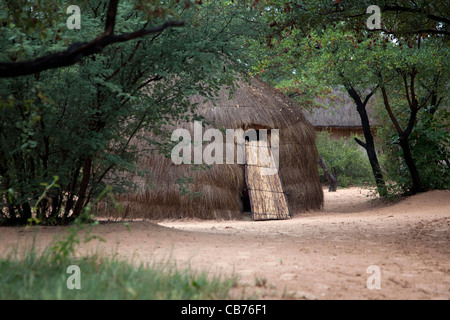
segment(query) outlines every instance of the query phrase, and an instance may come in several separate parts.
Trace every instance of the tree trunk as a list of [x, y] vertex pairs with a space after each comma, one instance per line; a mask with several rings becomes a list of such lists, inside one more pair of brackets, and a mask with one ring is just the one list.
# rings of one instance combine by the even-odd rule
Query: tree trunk
[[378, 192], [381, 196], [385, 196], [387, 192], [385, 181], [382, 173], [375, 147], [374, 139], [371, 130], [370, 121], [367, 112], [366, 107], [369, 100], [375, 92], [375, 90], [370, 93], [363, 102], [361, 98], [354, 88], [350, 86], [347, 90], [349, 94], [352, 98], [356, 104], [358, 113], [359, 113], [366, 143], [358, 139], [355, 139], [356, 142], [365, 149], [372, 169], [373, 174], [377, 187]]
[[417, 119], [417, 115], [419, 111], [427, 102], [432, 95], [432, 92], [429, 96], [423, 103], [421, 107], [419, 107], [414, 88], [414, 80], [417, 73], [413, 72], [411, 75], [411, 98], [409, 94], [406, 76], [404, 75], [405, 87], [411, 112], [408, 123], [407, 128], [403, 131], [400, 124], [395, 116], [391, 107], [385, 86], [381, 87], [385, 107], [395, 127], [399, 137], [399, 143], [403, 153], [403, 157], [407, 166], [411, 176], [412, 184], [410, 191], [411, 194], [415, 194], [422, 191], [422, 185], [419, 172], [411, 153], [409, 142], [409, 138], [412, 132]]
[[72, 177], [73, 177], [73, 180], [68, 189], [70, 190], [68, 195], [67, 200], [65, 207], [63, 219], [64, 220], [69, 216], [70, 212], [72, 209], [74, 202], [75, 191], [77, 183], [79, 173], [81, 169], [81, 165], [77, 160], [77, 165]]
[[337, 191], [338, 181], [336, 173], [335, 175], [330, 174], [325, 162], [321, 156], [319, 156], [318, 163], [320, 165], [324, 172], [326, 178], [330, 184], [329, 192], [335, 192]]
[[[373, 137], [372, 133], [368, 134], [365, 133], [366, 143], [361, 142], [359, 139], [355, 139], [357, 143], [361, 145], [366, 151], [372, 170], [373, 175], [376, 183], [379, 194], [382, 196], [386, 195], [386, 187], [383, 175], [381, 171], [381, 167], [379, 163], [374, 144]], [[368, 131], [370, 131], [370, 127], [369, 129]]]
[[29, 203], [30, 202], [26, 202], [21, 205], [22, 209], [22, 214], [20, 218], [20, 222], [21, 224], [25, 224], [29, 221], [28, 220], [32, 218], [32, 212], [31, 207]]
[[86, 196], [86, 192], [89, 184], [91, 172], [92, 163], [92, 159], [93, 158], [89, 157], [84, 161], [83, 172], [82, 181], [81, 181], [79, 190], [78, 195], [78, 199], [75, 206], [73, 213], [73, 217], [75, 218], [79, 216], [84, 205]]
[[412, 182], [412, 186], [410, 192], [412, 194], [416, 194], [422, 191], [422, 185], [420, 175], [412, 155], [409, 143], [409, 137], [407, 136], [401, 136], [400, 139], [400, 147], [402, 148], [403, 154], [404, 159], [410, 173]]

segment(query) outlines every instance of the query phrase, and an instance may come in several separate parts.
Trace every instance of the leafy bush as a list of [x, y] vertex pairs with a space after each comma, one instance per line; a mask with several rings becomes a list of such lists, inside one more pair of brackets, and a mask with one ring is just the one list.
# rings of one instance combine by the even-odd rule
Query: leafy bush
[[[410, 137], [411, 152], [416, 163], [424, 190], [450, 189], [450, 134], [449, 130], [450, 114], [447, 110], [442, 109], [433, 115], [427, 108], [419, 113], [417, 123]], [[402, 152], [397, 143], [397, 136], [391, 128], [387, 127], [379, 129], [379, 134], [385, 142], [385, 155], [381, 158], [381, 162], [390, 183], [391, 192], [395, 192], [402, 193], [407, 192], [411, 184], [411, 180], [409, 172], [403, 159]]]
[[[243, 20], [236, 17], [238, 13], [254, 15], [243, 8], [216, 1], [188, 10], [183, 5], [173, 2], [172, 16], [182, 16], [186, 27], [167, 30], [156, 36], [122, 43], [105, 48], [102, 53], [83, 58], [78, 64], [62, 68], [47, 70], [34, 75], [0, 79], [0, 224], [27, 224], [30, 218], [36, 218], [43, 224], [66, 223], [83, 214], [85, 207], [110, 184], [117, 193], [134, 189], [133, 182], [125, 178], [123, 172], [134, 172], [139, 153], [149, 150], [169, 154], [171, 147], [167, 125], [190, 119], [195, 107], [187, 97], [197, 93], [210, 98], [223, 84], [231, 84], [235, 75], [245, 67], [240, 61], [243, 56], [242, 41], [253, 32], [250, 28], [242, 28]], [[52, 11], [43, 5], [31, 7], [27, 1], [0, 1], [0, 22], [3, 26], [0, 36], [0, 61], [27, 61], [52, 51], [64, 50], [69, 44], [93, 39], [104, 31], [101, 14], [106, 14], [106, 3], [102, 6], [96, 1], [83, 2], [83, 27], [75, 32], [63, 27], [68, 16], [52, 14], [58, 8], [64, 8], [66, 4], [63, 0], [52, 1]], [[115, 22], [117, 34], [165, 23], [162, 17], [152, 17], [141, 11], [140, 1], [122, 1]], [[47, 191], [44, 199], [38, 201], [45, 187], [51, 183], [53, 175], [59, 177], [58, 186]], [[51, 15], [52, 19], [33, 26], [27, 17], [47, 17]], [[157, 134], [161, 141], [141, 132]]]
[[[336, 173], [338, 177], [338, 186], [343, 187], [347, 187], [351, 185], [359, 185], [374, 184], [374, 180], [369, 161], [364, 151], [360, 149], [360, 148], [353, 139], [346, 139], [342, 138], [338, 139], [331, 138], [331, 134], [325, 131], [317, 134], [317, 140], [316, 142], [319, 154], [322, 157], [326, 164], [330, 173]], [[321, 175], [321, 182], [327, 182], [324, 175]]]

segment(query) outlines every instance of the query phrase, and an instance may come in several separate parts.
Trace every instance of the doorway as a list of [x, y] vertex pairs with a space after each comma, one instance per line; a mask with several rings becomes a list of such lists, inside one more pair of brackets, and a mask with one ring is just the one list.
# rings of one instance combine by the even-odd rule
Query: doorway
[[241, 193], [241, 199], [243, 206], [243, 212], [246, 213], [251, 213], [251, 203], [248, 188], [247, 190], [247, 186], [245, 186]]

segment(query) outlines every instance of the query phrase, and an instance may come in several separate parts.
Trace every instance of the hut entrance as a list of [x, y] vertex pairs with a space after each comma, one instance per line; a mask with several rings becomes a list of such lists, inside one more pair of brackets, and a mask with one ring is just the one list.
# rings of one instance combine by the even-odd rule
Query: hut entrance
[[[291, 217], [287, 201], [286, 195], [283, 188], [279, 172], [276, 168], [270, 168], [274, 161], [269, 142], [270, 138], [268, 141], [260, 144], [259, 141], [246, 141], [245, 162], [245, 176], [253, 220], [273, 220], [288, 219]], [[267, 159], [262, 159], [259, 155], [266, 155]]]
[[251, 208], [251, 204], [250, 199], [249, 192], [247, 188], [247, 186], [245, 186], [244, 191], [243, 189], [241, 199], [243, 206], [243, 211], [247, 213], [250, 213], [252, 209]]

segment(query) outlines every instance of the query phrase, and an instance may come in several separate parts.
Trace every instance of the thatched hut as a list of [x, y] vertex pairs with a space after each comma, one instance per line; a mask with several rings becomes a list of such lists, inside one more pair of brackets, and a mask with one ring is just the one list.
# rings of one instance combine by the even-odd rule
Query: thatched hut
[[[315, 143], [315, 132], [313, 127], [305, 118], [299, 105], [263, 82], [255, 78], [250, 83], [240, 81], [231, 99], [229, 99], [229, 90], [224, 88], [219, 93], [219, 101], [214, 104], [210, 101], [205, 103], [204, 97], [196, 96], [191, 97], [191, 102], [198, 104], [196, 113], [202, 116], [217, 128], [266, 130], [279, 129], [279, 175], [282, 191], [275, 191], [286, 196], [290, 215], [309, 210], [321, 209], [323, 202], [323, 193], [319, 178], [317, 163], [318, 155]], [[124, 209], [124, 215], [130, 218], [169, 219], [189, 218], [212, 219], [230, 219], [239, 218], [244, 210], [248, 210], [245, 197], [248, 190], [246, 172], [246, 166], [241, 164], [227, 164], [213, 165], [208, 168], [198, 169], [198, 165], [183, 164], [175, 165], [172, 160], [159, 155], [150, 154], [141, 158], [140, 167], [148, 170], [149, 174], [139, 180], [137, 191], [119, 199]], [[190, 193], [183, 195], [178, 182], [185, 177], [192, 178], [192, 184], [188, 184]], [[178, 124], [193, 133], [193, 124]], [[267, 188], [272, 188], [268, 179]], [[254, 196], [250, 201], [257, 201]]]
[[[314, 127], [316, 132], [327, 131], [331, 133], [331, 137], [336, 139], [345, 138], [350, 138], [355, 135], [363, 136], [363, 130], [360, 117], [357, 111], [355, 103], [349, 95], [344, 90], [344, 89], [334, 89], [332, 94], [333, 98], [317, 99], [318, 102], [327, 107], [328, 108], [316, 108], [310, 111], [304, 111], [304, 115]], [[371, 124], [371, 129], [373, 134], [376, 135], [377, 129], [381, 124], [380, 120], [376, 117], [375, 106], [377, 102], [377, 96], [374, 96], [369, 102], [366, 108]]]

